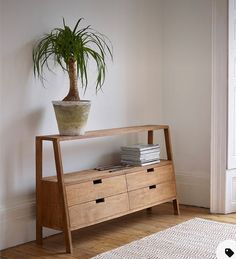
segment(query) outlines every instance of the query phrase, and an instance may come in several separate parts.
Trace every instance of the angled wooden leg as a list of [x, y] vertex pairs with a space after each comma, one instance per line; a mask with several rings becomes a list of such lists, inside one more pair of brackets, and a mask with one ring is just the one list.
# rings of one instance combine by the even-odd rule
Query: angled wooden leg
[[60, 143], [58, 140], [54, 140], [53, 143], [54, 152], [56, 169], [57, 173], [58, 187], [62, 202], [63, 217], [63, 221], [64, 227], [63, 225], [64, 233], [66, 248], [66, 252], [68, 253], [72, 253], [72, 240], [70, 228], [69, 214], [68, 211], [67, 200], [64, 182], [63, 168], [62, 163], [61, 151], [60, 147]]
[[165, 142], [166, 146], [167, 159], [170, 160], [174, 159], [173, 158], [172, 152], [171, 141], [170, 137], [169, 128], [165, 128], [167, 129], [164, 129]]
[[[153, 130], [149, 130], [151, 131], [148, 131], [148, 136], [147, 140], [148, 144], [153, 144]], [[148, 208], [146, 210], [147, 213], [151, 213], [152, 211], [152, 207]]]
[[[164, 130], [165, 142], [166, 146], [167, 158], [168, 160], [172, 160], [173, 170], [174, 176], [174, 178], [175, 186], [176, 184], [175, 171], [173, 159], [172, 147], [171, 143], [171, 139], [170, 135], [169, 128], [165, 129]], [[180, 215], [179, 205], [178, 202], [177, 195], [176, 193], [176, 198], [177, 199], [173, 200], [173, 204], [174, 214], [176, 215]], [[174, 187], [176, 188], [176, 186]]]
[[43, 236], [42, 219], [42, 204], [41, 199], [42, 195], [42, 187], [41, 183], [42, 177], [42, 158], [43, 144], [41, 139], [37, 137], [36, 140], [36, 243], [40, 245], [42, 245], [43, 240]]
[[179, 204], [177, 199], [176, 199], [172, 201], [174, 202], [173, 203], [174, 215], [180, 215]]
[[147, 139], [148, 143], [149, 144], [153, 144], [153, 131], [151, 130], [149, 131], [148, 132], [148, 141]]

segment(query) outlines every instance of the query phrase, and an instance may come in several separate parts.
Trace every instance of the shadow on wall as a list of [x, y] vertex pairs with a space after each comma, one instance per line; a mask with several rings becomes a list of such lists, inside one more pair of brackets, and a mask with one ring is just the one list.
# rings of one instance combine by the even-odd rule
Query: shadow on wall
[[[33, 136], [36, 135], [37, 130], [39, 127], [41, 119], [43, 116], [43, 109], [37, 111], [33, 111], [29, 114], [23, 117], [19, 118], [13, 122], [4, 127], [2, 131], [2, 140], [7, 141], [7, 145], [5, 145], [3, 156], [3, 172], [5, 173], [5, 177], [4, 186], [5, 190], [3, 195], [5, 196], [5, 201], [9, 199], [14, 200], [22, 200], [21, 196], [25, 197], [23, 199], [24, 201], [29, 194], [30, 193], [26, 193], [27, 187], [24, 185], [30, 182], [32, 187], [32, 181], [31, 181], [34, 177], [34, 170], [32, 173], [32, 178], [27, 180], [25, 174], [28, 170], [26, 172], [27, 167], [31, 167], [28, 158], [34, 155], [34, 140]], [[35, 191], [32, 189], [31, 197]], [[26, 131], [30, 132], [27, 137]]]
[[[6, 51], [3, 56], [3, 61], [4, 65], [3, 72], [3, 80], [5, 87], [1, 88], [2, 96], [10, 96], [10, 100], [6, 97], [0, 105], [5, 112], [2, 116], [1, 137], [2, 142], [1, 144], [3, 151], [1, 168], [3, 173], [0, 177], [2, 178], [2, 185], [0, 190], [0, 194], [2, 201], [2, 205], [8, 208], [14, 208], [25, 203], [30, 203], [34, 200], [35, 186], [35, 148], [34, 138], [44, 130], [42, 128], [45, 123], [46, 108], [41, 108], [46, 106], [43, 98], [41, 85], [39, 89], [33, 85], [32, 62], [32, 54], [33, 42], [28, 42], [19, 48], [5, 47]], [[118, 151], [121, 144], [126, 144], [128, 139], [132, 142], [137, 142], [137, 136], [122, 136], [121, 138], [103, 139], [89, 141], [79, 149], [79, 145], [74, 146], [70, 143], [63, 148], [65, 152], [65, 160], [70, 160], [64, 167], [66, 171], [74, 170], [77, 161], [79, 170], [87, 166], [95, 166], [113, 163], [117, 163], [120, 159]], [[48, 158], [45, 162], [47, 168], [54, 172], [54, 161]], [[51, 157], [50, 151], [46, 147], [45, 154], [47, 158]], [[47, 128], [51, 127], [50, 122], [47, 119]], [[91, 149], [95, 155], [91, 160]], [[51, 98], [49, 93], [47, 102]], [[116, 147], [117, 152], [113, 152]], [[14, 49], [9, 52], [8, 49]]]
[[[5, 112], [1, 115], [2, 119], [1, 130], [2, 162], [2, 174], [3, 179], [1, 185], [1, 194], [4, 204], [11, 208], [17, 206], [20, 202], [28, 200], [30, 196], [32, 197], [34, 192], [33, 188], [34, 184], [34, 171], [31, 170], [34, 168], [34, 137], [38, 132], [43, 119], [44, 111], [41, 107], [33, 107], [29, 87], [33, 87], [30, 83], [32, 80], [32, 56], [31, 52], [33, 43], [30, 42], [18, 49], [14, 49], [13, 51], [4, 52], [3, 57], [3, 83], [1, 91], [2, 97], [1, 109]], [[26, 174], [30, 170], [32, 171], [32, 175]], [[8, 49], [12, 49], [10, 45]], [[28, 107], [32, 105], [32, 109]], [[29, 194], [29, 186], [31, 190]]]

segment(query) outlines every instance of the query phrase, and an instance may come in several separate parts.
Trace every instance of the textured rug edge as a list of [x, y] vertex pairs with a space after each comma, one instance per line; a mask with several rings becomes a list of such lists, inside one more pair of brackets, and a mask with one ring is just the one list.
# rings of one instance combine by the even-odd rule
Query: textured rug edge
[[178, 226], [184, 225], [188, 223], [197, 221], [201, 222], [205, 222], [217, 224], [221, 225], [222, 224], [229, 226], [236, 226], [236, 224], [232, 223], [231, 223], [220, 221], [209, 219], [202, 218], [196, 217], [193, 218], [188, 220], [187, 220], [177, 224], [165, 229], [154, 233], [147, 236], [143, 237], [139, 239], [134, 240], [130, 242], [115, 248], [101, 253], [91, 258], [92, 259], [98, 259], [103, 257], [109, 254], [110, 253], [114, 252], [114, 251], [126, 246], [132, 245], [134, 243], [138, 241], [142, 241], [147, 239], [157, 234], [163, 233], [164, 232], [168, 230], [170, 231], [172, 229], [174, 230], [177, 226], [180, 227]]

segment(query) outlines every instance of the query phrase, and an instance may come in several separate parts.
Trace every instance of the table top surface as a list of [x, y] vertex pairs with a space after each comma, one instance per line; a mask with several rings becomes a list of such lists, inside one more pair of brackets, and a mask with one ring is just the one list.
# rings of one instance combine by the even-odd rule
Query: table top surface
[[57, 134], [53, 135], [50, 135], [36, 136], [37, 139], [43, 140], [54, 141], [52, 140], [63, 141], [73, 140], [84, 139], [93, 138], [109, 136], [125, 134], [142, 132], [147, 131], [152, 131], [168, 129], [170, 127], [167, 125], [142, 125], [140, 126], [123, 127], [119, 128], [103, 129], [91, 131], [87, 131], [84, 135], [74, 136], [66, 136]]

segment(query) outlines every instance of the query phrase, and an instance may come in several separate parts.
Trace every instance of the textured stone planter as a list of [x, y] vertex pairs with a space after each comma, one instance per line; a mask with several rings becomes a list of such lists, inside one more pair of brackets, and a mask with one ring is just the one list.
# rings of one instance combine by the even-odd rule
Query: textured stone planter
[[83, 135], [85, 132], [85, 128], [87, 123], [88, 115], [90, 110], [91, 104], [91, 102], [86, 100], [87, 101], [84, 100], [80, 101], [54, 101], [52, 102], [53, 104], [56, 117], [59, 131], [60, 135]]

